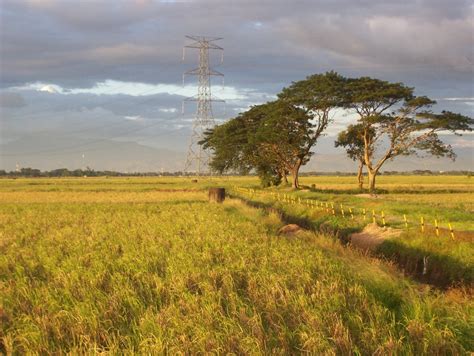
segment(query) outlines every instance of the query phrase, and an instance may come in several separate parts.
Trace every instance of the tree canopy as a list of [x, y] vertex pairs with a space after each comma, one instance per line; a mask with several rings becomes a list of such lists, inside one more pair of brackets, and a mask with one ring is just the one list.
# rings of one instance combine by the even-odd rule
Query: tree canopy
[[303, 80], [295, 82], [280, 92], [277, 100], [252, 107], [235, 118], [206, 132], [204, 139], [200, 142], [205, 148], [213, 151], [210, 167], [219, 172], [236, 171], [240, 173], [257, 172], [265, 184], [279, 184], [290, 173], [293, 179], [293, 187], [299, 188], [298, 174], [301, 166], [307, 163], [313, 154], [314, 147], [331, 122], [336, 109], [357, 113], [357, 122], [340, 132], [335, 143], [336, 147], [344, 147], [349, 158], [359, 163], [359, 186], [362, 187], [362, 171], [365, 166], [369, 177], [369, 190], [375, 191], [375, 178], [385, 162], [401, 155], [413, 155], [428, 154], [440, 157], [445, 156], [454, 159], [455, 154], [451, 146], [442, 141], [438, 134], [448, 132], [459, 134], [463, 131], [471, 131], [474, 123], [470, 117], [446, 111], [435, 113], [430, 109], [436, 102], [425, 96], [414, 96], [414, 89], [401, 83], [394, 83], [368, 77], [354, 78], [345, 78], [335, 72], [328, 72], [309, 76]]
[[[342, 132], [342, 138], [349, 138], [352, 130], [357, 129], [357, 135], [362, 137], [363, 146], [357, 147], [359, 149], [363, 147], [364, 164], [367, 168], [369, 179], [369, 189], [375, 192], [375, 179], [380, 169], [387, 160], [392, 160], [399, 155], [417, 155], [425, 153], [440, 157], [445, 156], [454, 159], [455, 155], [451, 146], [442, 142], [438, 134], [442, 132], [451, 132], [457, 134], [461, 131], [472, 131], [473, 120], [466, 116], [446, 111], [436, 114], [432, 112], [431, 108], [436, 102], [425, 96], [415, 96], [413, 88], [408, 87], [401, 83], [392, 83], [366, 77], [356, 79], [348, 79], [344, 93], [344, 108], [354, 110], [358, 115], [357, 125]], [[349, 157], [354, 153], [350, 150]]]
[[310, 120], [305, 111], [278, 99], [277, 101], [255, 106], [231, 120], [205, 133], [205, 138], [201, 142], [205, 148], [210, 148], [214, 152], [210, 167], [221, 173], [228, 170], [234, 170], [244, 173], [254, 169], [266, 183], [279, 183], [288, 171], [293, 171], [296, 166], [306, 163], [310, 156], [307, 152], [307, 144], [311, 137], [308, 133], [311, 128]]
[[204, 148], [210, 148], [215, 152], [210, 166], [221, 172], [230, 169], [236, 169], [240, 171], [255, 169], [259, 175], [267, 180], [269, 175], [276, 177], [273, 181], [277, 183], [281, 178], [286, 179], [287, 172], [291, 173], [293, 180], [293, 187], [298, 188], [299, 184], [298, 176], [301, 166], [308, 162], [312, 154], [312, 149], [331, 121], [330, 111], [341, 105], [338, 93], [343, 89], [344, 79], [335, 72], [330, 72], [323, 74], [313, 75], [301, 81], [292, 83], [288, 88], [284, 88], [275, 101], [255, 106], [226, 123], [207, 132], [203, 141]]

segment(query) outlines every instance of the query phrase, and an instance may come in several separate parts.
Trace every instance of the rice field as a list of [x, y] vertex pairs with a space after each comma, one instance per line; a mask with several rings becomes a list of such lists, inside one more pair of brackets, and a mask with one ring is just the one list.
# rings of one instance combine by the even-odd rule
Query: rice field
[[[270, 354], [469, 354], [474, 352], [474, 305], [471, 291], [465, 285], [441, 290], [408, 278], [392, 263], [344, 246], [331, 235], [302, 230], [290, 236], [278, 234], [284, 223], [278, 214], [249, 206], [240, 200], [229, 198], [221, 205], [207, 202], [207, 186], [257, 186], [254, 177], [234, 178], [215, 178], [192, 183], [189, 178], [105, 178], [0, 180], [0, 351], [6, 354], [97, 353], [193, 354], [197, 353]], [[469, 190], [470, 184], [461, 179], [445, 189]], [[334, 185], [309, 177], [319, 185], [350, 186], [349, 182], [341, 180]], [[320, 192], [287, 192], [294, 194], [324, 194]], [[299, 207], [288, 207], [288, 212], [297, 214]], [[457, 211], [459, 206], [444, 207]]]

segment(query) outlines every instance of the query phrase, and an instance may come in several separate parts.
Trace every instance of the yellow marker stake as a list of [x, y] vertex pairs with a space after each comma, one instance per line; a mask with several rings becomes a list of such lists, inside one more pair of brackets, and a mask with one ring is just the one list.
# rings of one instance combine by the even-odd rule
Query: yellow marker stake
[[366, 210], [364, 207], [363, 212], [363, 220], [366, 221]]
[[333, 216], [335, 216], [335, 212], [334, 205], [335, 204], [331, 203], [331, 207]]
[[423, 234], [425, 229], [424, 222], [424, 218], [422, 217], [420, 218], [421, 226], [421, 231]]
[[450, 231], [451, 238], [454, 240], [455, 236], [454, 235], [454, 231], [452, 227], [451, 223], [448, 223], [448, 224]]
[[405, 227], [408, 229], [408, 223], [407, 218], [405, 213], [404, 216]]
[[345, 215], [344, 210], [345, 209], [341, 208], [341, 214], [344, 219], [345, 217]]
[[437, 219], [435, 219], [435, 226], [436, 230], [436, 234], [439, 238], [440, 231], [439, 233], [439, 228]]
[[354, 217], [353, 212], [351, 208], [349, 208], [349, 211], [351, 216], [351, 220], [354, 220]]
[[326, 212], [329, 212], [328, 205], [327, 201], [325, 204], [326, 208]]
[[383, 227], [387, 226], [386, 225], [384, 212], [382, 211], [381, 210], [381, 215]]
[[376, 217], [375, 212], [376, 211], [372, 210], [372, 219], [374, 224], [376, 224]]

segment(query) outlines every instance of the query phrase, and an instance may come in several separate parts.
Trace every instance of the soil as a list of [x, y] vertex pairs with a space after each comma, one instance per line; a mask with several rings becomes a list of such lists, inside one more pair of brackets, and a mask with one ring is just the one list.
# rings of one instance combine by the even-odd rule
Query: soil
[[305, 231], [299, 225], [295, 224], [288, 224], [279, 229], [278, 233], [279, 235], [292, 236], [302, 231]]
[[367, 225], [360, 233], [355, 233], [350, 235], [350, 243], [354, 246], [366, 250], [375, 251], [377, 248], [384, 240], [399, 236], [401, 234], [401, 230], [390, 228], [384, 227], [380, 227], [377, 225], [372, 223]]
[[363, 193], [361, 194], [357, 194], [354, 196], [358, 197], [372, 199], [380, 199], [383, 197], [376, 195], [372, 195], [367, 193]]

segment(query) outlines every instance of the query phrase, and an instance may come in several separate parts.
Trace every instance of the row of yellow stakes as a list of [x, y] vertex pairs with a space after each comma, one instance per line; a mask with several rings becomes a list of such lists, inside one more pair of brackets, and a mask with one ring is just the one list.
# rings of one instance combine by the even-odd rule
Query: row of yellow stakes
[[[311, 208], [319, 207], [322, 211], [326, 210], [327, 213], [332, 213], [333, 216], [336, 216], [336, 210], [333, 202], [319, 202], [309, 199], [300, 199], [288, 194], [283, 194], [272, 192], [268, 193], [273, 196], [276, 200], [291, 204], [296, 204], [305, 205]], [[248, 188], [235, 188], [237, 190], [255, 195], [266, 195], [267, 193]], [[425, 222], [424, 217], [420, 217], [420, 224], [421, 232], [425, 234]], [[438, 220], [434, 218], [436, 236], [440, 236], [440, 230]], [[384, 211], [381, 211], [380, 215], [383, 227], [387, 226]], [[454, 230], [451, 223], [448, 223], [451, 239], [455, 238]], [[376, 214], [374, 209], [372, 209], [372, 221], [375, 225], [377, 223]], [[345, 210], [341, 202], [340, 207], [341, 217], [346, 218]], [[364, 207], [361, 211], [364, 221], [367, 221], [367, 211]], [[349, 206], [348, 211], [352, 221], [354, 219], [354, 210]], [[405, 229], [409, 228], [407, 216], [403, 214]]]

